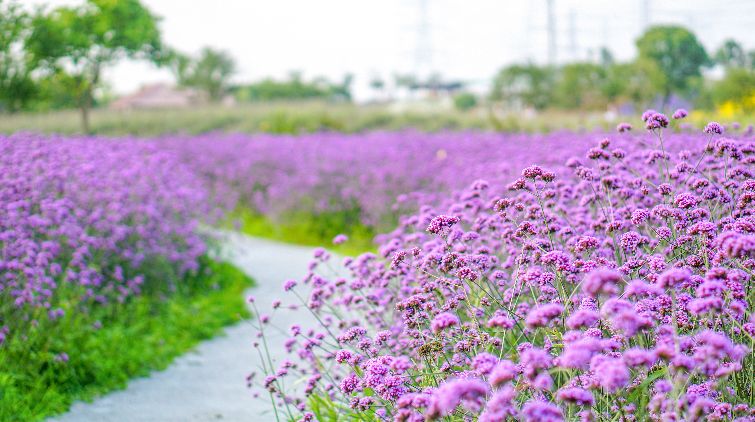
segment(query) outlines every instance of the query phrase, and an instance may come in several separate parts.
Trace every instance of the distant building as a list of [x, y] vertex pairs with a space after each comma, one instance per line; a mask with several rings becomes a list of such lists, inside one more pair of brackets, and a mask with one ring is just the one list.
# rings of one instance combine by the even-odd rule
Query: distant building
[[158, 83], [144, 86], [134, 93], [119, 98], [110, 104], [110, 108], [116, 110], [143, 109], [176, 108], [185, 108], [203, 104], [207, 102], [207, 96], [202, 92], [194, 89], [186, 88], [181, 88], [162, 83]]

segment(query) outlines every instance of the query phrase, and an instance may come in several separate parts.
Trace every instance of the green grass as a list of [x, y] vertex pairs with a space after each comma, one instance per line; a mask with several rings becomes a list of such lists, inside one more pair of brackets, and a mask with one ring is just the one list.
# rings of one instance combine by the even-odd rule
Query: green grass
[[[69, 310], [63, 318], [51, 322], [45, 317], [38, 318], [38, 325], [31, 324], [23, 340], [17, 336], [10, 337], [0, 349], [0, 421], [16, 421], [37, 420], [66, 411], [75, 400], [89, 400], [108, 391], [125, 387], [129, 379], [167, 367], [174, 358], [189, 350], [200, 341], [218, 334], [224, 326], [238, 321], [248, 316], [242, 292], [252, 285], [252, 280], [230, 264], [216, 262], [204, 257], [201, 270], [185, 278], [170, 295], [159, 289], [149, 291], [124, 303]], [[70, 291], [56, 293], [69, 297], [76, 297], [77, 292], [70, 285], [60, 287]], [[68, 362], [61, 362], [54, 357], [65, 352], [69, 357]]]
[[[91, 112], [91, 130], [96, 134], [112, 136], [130, 135], [149, 136], [177, 133], [195, 134], [216, 131], [226, 132], [296, 134], [320, 131], [357, 132], [372, 130], [396, 130], [410, 128], [427, 131], [475, 129], [505, 132], [548, 132], [556, 130], [579, 130], [600, 128], [612, 131], [618, 122], [627, 119], [620, 116], [608, 122], [603, 111], [547, 110], [536, 113], [525, 113], [515, 110], [507, 111], [486, 105], [463, 111], [436, 104], [408, 105], [402, 110], [385, 104], [362, 105], [347, 103], [331, 103], [320, 101], [277, 102], [244, 103], [233, 106], [212, 104], [180, 109], [130, 110], [122, 111], [99, 108]], [[0, 113], [0, 133], [23, 131], [46, 133], [76, 134], [81, 132], [80, 117], [77, 110], [61, 110], [52, 112], [5, 114]], [[737, 121], [745, 125], [753, 122], [753, 113], [723, 113], [709, 111], [694, 111], [686, 120], [701, 129], [710, 119], [725, 124]], [[638, 128], [642, 126], [635, 115], [628, 121]]]
[[[329, 213], [316, 216], [300, 215], [287, 218], [285, 223], [276, 222], [262, 215], [245, 210], [238, 210], [232, 214], [229, 225], [234, 225], [236, 229], [246, 234], [294, 244], [310, 246], [321, 246], [339, 254], [354, 256], [365, 252], [377, 250], [373, 240], [375, 233], [373, 229], [360, 223], [354, 223], [347, 213]], [[346, 243], [339, 245], [332, 245], [332, 239], [339, 234], [345, 234], [350, 238]]]
[[[373, 105], [337, 104], [312, 101], [244, 104], [234, 106], [206, 105], [182, 109], [130, 110], [125, 111], [111, 110], [105, 108], [93, 110], [91, 114], [91, 131], [97, 134], [117, 136], [124, 135], [153, 136], [172, 133], [185, 133], [194, 134], [215, 131], [257, 133], [304, 133], [320, 131], [356, 132], [366, 130], [414, 127], [430, 130], [473, 128], [483, 128], [488, 125], [486, 114], [481, 110], [460, 113], [448, 110], [396, 112], [383, 105]], [[11, 133], [19, 131], [30, 131], [44, 133], [76, 134], [81, 132], [80, 117], [77, 110], [62, 110], [53, 112], [0, 114], [0, 133]]]

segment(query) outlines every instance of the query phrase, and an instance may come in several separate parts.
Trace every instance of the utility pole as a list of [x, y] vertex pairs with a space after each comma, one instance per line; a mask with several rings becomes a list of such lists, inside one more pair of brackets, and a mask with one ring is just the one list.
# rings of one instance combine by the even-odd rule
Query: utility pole
[[546, 0], [547, 12], [547, 59], [549, 65], [554, 66], [556, 62], [557, 49], [556, 42], [556, 36], [554, 4], [554, 0]]

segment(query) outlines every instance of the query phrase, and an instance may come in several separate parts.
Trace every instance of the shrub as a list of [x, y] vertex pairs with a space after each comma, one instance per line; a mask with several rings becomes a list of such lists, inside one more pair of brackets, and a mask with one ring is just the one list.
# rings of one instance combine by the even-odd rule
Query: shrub
[[474, 94], [467, 92], [456, 94], [453, 99], [455, 108], [458, 110], [463, 111], [471, 110], [477, 106], [477, 98]]

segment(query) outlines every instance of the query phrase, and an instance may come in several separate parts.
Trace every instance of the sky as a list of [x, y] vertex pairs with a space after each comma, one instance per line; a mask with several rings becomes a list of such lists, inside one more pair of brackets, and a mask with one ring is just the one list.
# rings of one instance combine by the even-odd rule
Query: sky
[[[369, 96], [368, 81], [376, 76], [390, 81], [394, 73], [440, 74], [449, 79], [461, 80], [476, 85], [485, 85], [502, 66], [523, 61], [547, 62], [547, 0], [174, 0], [141, 0], [158, 17], [164, 40], [167, 44], [187, 53], [197, 53], [204, 45], [225, 50], [237, 60], [238, 71], [234, 77], [235, 82], [249, 82], [267, 77], [284, 78], [292, 71], [300, 71], [306, 77], [323, 76], [339, 81], [347, 73], [355, 74], [355, 90], [358, 98]], [[556, 46], [556, 62], [595, 58], [600, 47], [607, 46], [619, 60], [630, 60], [635, 54], [634, 41], [648, 24], [675, 23], [691, 28], [710, 52], [728, 38], [736, 38], [748, 49], [755, 48], [755, 5], [754, 0], [552, 0]], [[115, 93], [131, 92], [146, 83], [173, 81], [169, 72], [144, 63], [126, 62], [107, 70], [104, 77]], [[83, 0], [22, 0], [22, 4], [50, 6], [80, 4]]]

